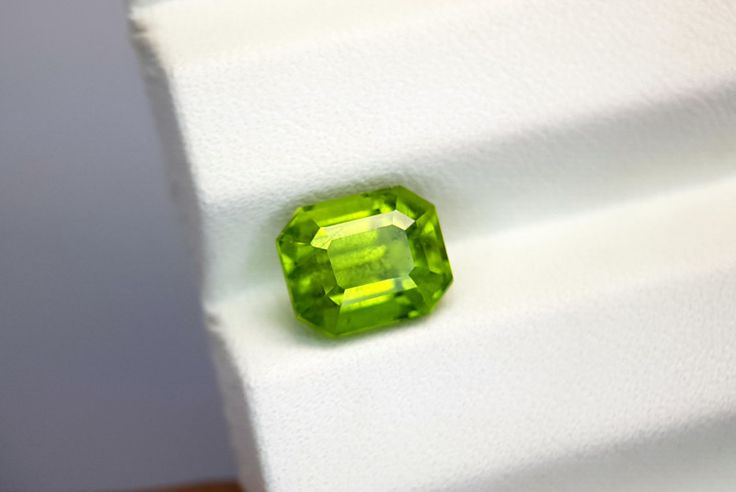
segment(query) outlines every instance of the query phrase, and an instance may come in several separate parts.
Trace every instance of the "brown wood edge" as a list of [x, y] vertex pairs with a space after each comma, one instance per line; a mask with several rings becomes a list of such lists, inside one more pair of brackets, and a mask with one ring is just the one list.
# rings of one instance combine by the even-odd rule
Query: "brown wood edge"
[[245, 492], [237, 483], [233, 482], [206, 482], [208, 483], [188, 484], [180, 485], [139, 490], [130, 492]]

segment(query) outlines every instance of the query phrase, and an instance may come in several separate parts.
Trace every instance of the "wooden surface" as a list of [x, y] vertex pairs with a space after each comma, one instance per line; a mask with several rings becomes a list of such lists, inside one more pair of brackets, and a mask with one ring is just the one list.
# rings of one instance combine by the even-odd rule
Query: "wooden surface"
[[149, 489], [139, 492], [245, 492], [234, 482], [220, 482], [218, 483], [207, 483], [187, 485], [176, 486], [164, 488]]

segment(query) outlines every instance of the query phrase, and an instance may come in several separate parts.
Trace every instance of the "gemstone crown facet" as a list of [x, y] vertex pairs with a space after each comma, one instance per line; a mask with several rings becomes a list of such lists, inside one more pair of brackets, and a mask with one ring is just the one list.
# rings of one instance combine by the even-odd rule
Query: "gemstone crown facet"
[[295, 314], [322, 334], [332, 337], [344, 336], [385, 326], [402, 319], [413, 318], [430, 313], [452, 281], [452, 275], [435, 207], [427, 201], [402, 186], [388, 188], [335, 199], [297, 209], [293, 217], [277, 238], [277, 247]]

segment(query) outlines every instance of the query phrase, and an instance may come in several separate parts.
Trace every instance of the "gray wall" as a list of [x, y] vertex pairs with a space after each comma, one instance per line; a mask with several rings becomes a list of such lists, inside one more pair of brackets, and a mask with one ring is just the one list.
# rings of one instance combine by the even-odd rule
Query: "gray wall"
[[232, 467], [217, 391], [207, 356], [190, 261], [180, 239], [183, 235], [166, 191], [159, 147], [133, 52], [128, 43], [123, 1], [102, 0], [3, 0], [0, 4], [0, 491], [76, 490], [132, 487], [231, 475]]

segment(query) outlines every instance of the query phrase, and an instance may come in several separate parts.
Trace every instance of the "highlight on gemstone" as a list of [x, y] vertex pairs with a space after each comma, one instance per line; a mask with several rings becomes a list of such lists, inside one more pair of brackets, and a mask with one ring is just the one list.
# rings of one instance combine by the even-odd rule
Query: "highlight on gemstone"
[[429, 314], [452, 282], [452, 274], [435, 207], [427, 201], [404, 187], [395, 187], [335, 199], [299, 208], [277, 239], [277, 247], [296, 316], [324, 335], [337, 337], [375, 329], [398, 321]]

